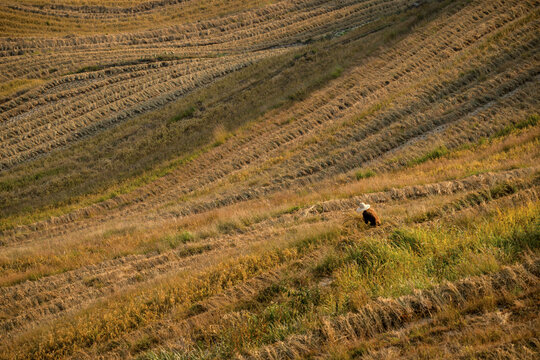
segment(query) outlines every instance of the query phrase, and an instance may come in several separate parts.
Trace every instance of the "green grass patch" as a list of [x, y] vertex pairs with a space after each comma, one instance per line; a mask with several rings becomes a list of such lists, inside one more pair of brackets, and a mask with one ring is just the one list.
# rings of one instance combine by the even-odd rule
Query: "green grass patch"
[[419, 238], [413, 233], [402, 229], [398, 229], [393, 232], [389, 237], [391, 244], [397, 247], [400, 247], [418, 254], [422, 252], [423, 247], [421, 242]]
[[22, 187], [27, 186], [41, 179], [49, 177], [53, 177], [58, 175], [62, 173], [65, 169], [64, 167], [56, 167], [58, 168], [45, 169], [30, 175], [24, 175], [20, 177], [14, 178], [8, 178], [4, 180], [0, 181], [0, 192], [5, 192], [12, 191], [18, 188]]
[[341, 250], [340, 257], [344, 259], [343, 264], [353, 263], [358, 269], [361, 285], [372, 296], [397, 296], [409, 293], [412, 289], [429, 287], [445, 280], [454, 280], [467, 276], [480, 274], [498, 269], [502, 265], [518, 260], [520, 255], [527, 250], [537, 251], [540, 244], [540, 205], [531, 203], [519, 208], [493, 212], [475, 219], [457, 219], [455, 224], [442, 224], [442, 226], [406, 227], [396, 230], [385, 239], [370, 238], [353, 244]]
[[296, 212], [302, 208], [299, 206], [291, 206], [285, 209], [280, 213], [284, 214], [292, 214]]
[[370, 169], [366, 170], [359, 170], [355, 172], [355, 176], [357, 180], [365, 179], [368, 178], [372, 177], [376, 175], [376, 172]]
[[91, 66], [87, 66], [80, 68], [73, 73], [79, 74], [77, 73], [92, 72], [99, 71], [104, 69], [108, 66], [106, 65], [89, 65]]
[[162, 241], [167, 244], [169, 248], [173, 249], [178, 247], [179, 245], [194, 241], [195, 237], [191, 232], [187, 231], [186, 231], [179, 232], [181, 233], [165, 236]]
[[180, 120], [193, 117], [194, 114], [196, 109], [192, 106], [190, 106], [178, 114], [174, 116], [168, 120], [168, 123], [174, 123], [180, 121]]
[[333, 68], [332, 72], [330, 74], [331, 78], [335, 79], [341, 76], [344, 70], [342, 66], [338, 65], [337, 66]]
[[496, 132], [491, 138], [496, 138], [506, 136], [516, 130], [519, 130], [537, 125], [540, 118], [540, 115], [536, 114], [533, 114], [525, 119], [513, 124], [508, 125], [502, 129]]
[[441, 145], [421, 156], [409, 161], [407, 165], [410, 166], [421, 164], [428, 161], [440, 158], [448, 154], [450, 152], [449, 151], [445, 145]]

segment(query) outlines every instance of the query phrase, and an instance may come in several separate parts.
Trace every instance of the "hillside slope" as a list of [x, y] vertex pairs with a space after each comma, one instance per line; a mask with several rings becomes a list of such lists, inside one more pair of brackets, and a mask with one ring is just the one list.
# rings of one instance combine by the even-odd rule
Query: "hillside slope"
[[[112, 358], [167, 359], [397, 358], [535, 358], [539, 355], [538, 322], [540, 211], [539, 141], [540, 3], [532, 0], [409, 1], [405, 0], [148, 1], [7, 0], [0, 7], [0, 359]], [[380, 228], [368, 228], [354, 211], [359, 202], [370, 203], [383, 219]]]

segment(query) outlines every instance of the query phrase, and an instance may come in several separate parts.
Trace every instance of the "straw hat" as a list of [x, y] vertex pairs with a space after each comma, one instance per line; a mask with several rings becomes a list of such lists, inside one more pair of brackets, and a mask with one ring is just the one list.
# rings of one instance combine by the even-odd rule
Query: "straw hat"
[[360, 203], [360, 206], [355, 210], [360, 213], [370, 208], [370, 205], [368, 204]]

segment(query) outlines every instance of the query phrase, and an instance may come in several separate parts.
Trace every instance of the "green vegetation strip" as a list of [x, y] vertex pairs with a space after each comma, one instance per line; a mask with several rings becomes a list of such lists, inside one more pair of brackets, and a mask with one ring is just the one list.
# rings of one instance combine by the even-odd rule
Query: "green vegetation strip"
[[[234, 309], [235, 316], [224, 317], [212, 331], [200, 331], [197, 342], [186, 351], [149, 351], [139, 358], [150, 360], [183, 359], [227, 359], [237, 354], [286, 339], [289, 335], [317, 331], [323, 317], [340, 315], [358, 310], [374, 297], [396, 297], [411, 293], [416, 289], [426, 289], [446, 281], [454, 281], [465, 277], [498, 271], [502, 266], [519, 261], [524, 251], [538, 252], [540, 233], [540, 204], [531, 204], [518, 208], [492, 212], [481, 218], [471, 219], [465, 224], [458, 225], [450, 223], [445, 227], [405, 227], [396, 229], [384, 237], [363, 237], [357, 233], [342, 236], [339, 241], [333, 243], [333, 250], [318, 264], [312, 268], [311, 279], [301, 274], [292, 275], [290, 279], [272, 285], [260, 292], [253, 300]], [[330, 277], [334, 280], [330, 286], [322, 287], [319, 282]]]

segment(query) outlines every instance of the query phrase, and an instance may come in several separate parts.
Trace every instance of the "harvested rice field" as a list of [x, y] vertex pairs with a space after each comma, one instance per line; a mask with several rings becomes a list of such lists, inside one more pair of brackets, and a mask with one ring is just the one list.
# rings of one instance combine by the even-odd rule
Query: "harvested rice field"
[[[121, 0], [4, 0], [0, 5], [0, 359], [445, 359], [537, 359], [540, 355], [540, 2], [533, 0]], [[380, 217], [380, 225], [372, 228], [355, 209], [367, 203]]]

